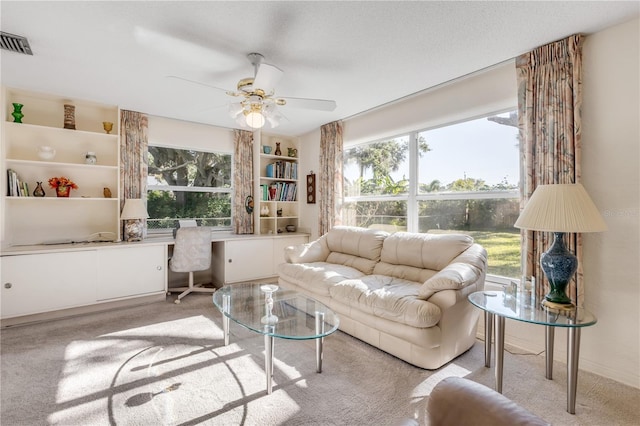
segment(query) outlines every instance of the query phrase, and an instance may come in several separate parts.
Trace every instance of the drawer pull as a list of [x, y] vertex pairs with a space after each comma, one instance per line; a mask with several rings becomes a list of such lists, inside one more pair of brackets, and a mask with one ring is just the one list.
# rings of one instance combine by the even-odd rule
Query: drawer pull
[[8, 289], [12, 288], [12, 283], [7, 282], [7, 283], [4, 284], [4, 286], [7, 290]]

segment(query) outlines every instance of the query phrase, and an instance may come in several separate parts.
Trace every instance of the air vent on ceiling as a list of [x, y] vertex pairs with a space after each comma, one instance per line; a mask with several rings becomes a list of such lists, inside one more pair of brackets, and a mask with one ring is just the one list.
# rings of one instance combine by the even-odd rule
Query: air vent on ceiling
[[20, 36], [4, 32], [0, 32], [0, 47], [3, 49], [22, 54], [33, 55], [33, 54], [28, 41], [25, 37]]

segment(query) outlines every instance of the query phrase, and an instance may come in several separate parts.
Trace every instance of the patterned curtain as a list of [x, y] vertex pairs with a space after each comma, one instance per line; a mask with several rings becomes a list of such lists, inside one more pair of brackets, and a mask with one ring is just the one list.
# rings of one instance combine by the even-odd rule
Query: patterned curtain
[[[518, 86], [518, 105], [521, 154], [525, 167], [525, 175], [521, 187], [522, 208], [539, 184], [563, 184], [580, 182], [582, 77], [582, 47], [584, 36], [574, 35], [538, 48], [517, 58], [516, 63]], [[535, 277], [540, 297], [549, 292], [549, 285], [540, 266], [539, 258], [550, 246], [553, 240], [553, 233], [522, 230], [523, 275]], [[569, 284], [567, 294], [577, 306], [582, 306], [584, 295], [582, 269], [582, 242], [579, 234], [566, 234], [565, 241], [568, 248], [578, 257], [579, 265], [577, 273]]]
[[254, 230], [253, 225], [253, 214], [246, 211], [245, 205], [248, 197], [252, 196], [253, 182], [253, 132], [235, 129], [234, 132], [234, 188], [233, 211], [233, 220], [234, 232], [237, 234], [253, 234]]
[[[148, 144], [148, 115], [133, 111], [121, 110], [120, 117], [120, 207], [121, 212], [126, 198], [139, 198], [146, 199], [148, 168], [147, 162]], [[147, 225], [144, 219], [144, 226], [143, 235], [146, 235]]]
[[318, 188], [319, 220], [318, 230], [320, 237], [329, 231], [332, 227], [341, 223], [341, 213], [343, 201], [343, 126], [341, 121], [337, 121], [321, 126], [320, 154], [320, 167], [317, 185]]

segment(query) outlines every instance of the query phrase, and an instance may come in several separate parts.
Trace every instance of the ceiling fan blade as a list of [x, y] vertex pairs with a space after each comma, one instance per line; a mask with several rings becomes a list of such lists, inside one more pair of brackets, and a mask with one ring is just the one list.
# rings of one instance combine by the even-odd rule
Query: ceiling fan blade
[[262, 89], [267, 93], [271, 93], [274, 91], [275, 87], [281, 79], [283, 75], [283, 71], [276, 67], [272, 65], [262, 63], [259, 66], [254, 80], [253, 87], [255, 89]]
[[237, 96], [238, 95], [234, 91], [220, 88], [209, 84], [196, 81], [177, 76], [169, 75], [170, 76], [166, 76], [166, 78], [179, 80], [194, 84], [221, 91], [225, 93], [233, 96]]
[[223, 71], [240, 66], [240, 61], [236, 56], [222, 51], [208, 48], [193, 42], [187, 41], [142, 27], [136, 26], [134, 29], [134, 38], [140, 44], [164, 55], [168, 55], [172, 56], [174, 60], [206, 68], [210, 70]]
[[315, 99], [301, 98], [281, 97], [280, 99], [286, 100], [286, 106], [297, 108], [311, 109], [315, 110], [326, 111], [334, 111], [337, 106], [336, 102], [332, 100]]

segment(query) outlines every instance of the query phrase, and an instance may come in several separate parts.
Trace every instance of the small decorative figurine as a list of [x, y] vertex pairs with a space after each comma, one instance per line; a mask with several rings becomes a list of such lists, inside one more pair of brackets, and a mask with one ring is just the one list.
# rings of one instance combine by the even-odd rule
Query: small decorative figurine
[[104, 198], [111, 198], [112, 196], [111, 190], [107, 187], [104, 187], [103, 190], [103, 194]]
[[37, 182], [37, 185], [33, 192], [33, 196], [38, 197], [43, 197], [45, 196], [45, 192], [42, 186], [42, 182]]
[[85, 162], [86, 164], [90, 164], [92, 165], [97, 163], [97, 158], [95, 152], [87, 152], [85, 155]]
[[76, 129], [75, 122], [75, 105], [65, 104], [64, 107], [64, 128], [66, 129], [70, 129], [74, 130]]
[[276, 155], [280, 155], [282, 154], [280, 146], [280, 142], [276, 142], [275, 156]]

